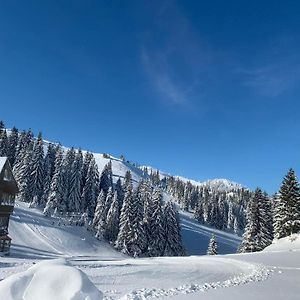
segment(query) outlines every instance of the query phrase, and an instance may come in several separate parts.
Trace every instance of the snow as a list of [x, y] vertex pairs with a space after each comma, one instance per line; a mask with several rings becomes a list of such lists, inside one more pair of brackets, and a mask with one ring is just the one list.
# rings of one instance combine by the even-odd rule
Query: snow
[[8, 157], [0, 157], [0, 173], [1, 173], [4, 166], [6, 162], [7, 158]]
[[[133, 259], [115, 251], [108, 243], [96, 239], [85, 228], [64, 224], [56, 218], [45, 218], [38, 209], [29, 209], [27, 204], [17, 201], [14, 213], [10, 221], [9, 232], [12, 239], [11, 257], [0, 257], [0, 299], [10, 300], [29, 299], [48, 299], [56, 293], [54, 299], [90, 300], [101, 299], [101, 290], [105, 300], [130, 299], [140, 300], [151, 299], [199, 299], [204, 298], [210, 300], [253, 299], [298, 300], [300, 292], [300, 236], [296, 235], [276, 241], [260, 253], [207, 256], [172, 257]], [[234, 253], [241, 240], [238, 236], [199, 224], [193, 218], [192, 213], [180, 212], [183, 239], [188, 254], [205, 254], [212, 232], [216, 237], [220, 253]], [[124, 174], [129, 167], [116, 158], [112, 163], [118, 175]], [[108, 160], [98, 156], [98, 162], [103, 167]], [[75, 297], [75, 290], [80, 292]], [[136, 178], [140, 176], [137, 171]], [[49, 262], [51, 258], [56, 259]]]
[[219, 230], [212, 227], [206, 226], [201, 224], [194, 219], [191, 213], [179, 211], [183, 243], [187, 251], [187, 254], [192, 255], [206, 254], [207, 249], [209, 241], [213, 233], [216, 237], [218, 248], [218, 253], [223, 254], [236, 253], [237, 249], [241, 242], [241, 237], [238, 236], [232, 233]]
[[113, 249], [113, 247], [106, 243], [96, 239], [83, 227], [67, 225], [55, 218], [47, 218], [43, 216], [42, 212], [37, 209], [28, 208], [28, 204], [16, 200], [15, 208], [9, 224], [9, 234], [12, 239], [11, 256], [26, 258], [52, 258], [66, 256], [95, 256], [103, 258], [109, 257], [120, 258], [124, 256]]
[[298, 234], [292, 234], [291, 236], [280, 239], [275, 239], [271, 245], [267, 247], [262, 251], [266, 252], [288, 251], [291, 251], [300, 249], [300, 235]]
[[[17, 300], [6, 294], [12, 291], [23, 294], [30, 286], [25, 279], [32, 280], [41, 259], [65, 257], [61, 267], [70, 267], [70, 274], [81, 269], [82, 273], [76, 273], [81, 279], [84, 272], [98, 290], [102, 291], [105, 300], [130, 299], [140, 300], [151, 299], [199, 299], [204, 298], [210, 300], [221, 299], [225, 300], [238, 299], [249, 300], [254, 298], [261, 299], [281, 299], [298, 300], [300, 291], [300, 254], [299, 235], [294, 235], [292, 241], [288, 238], [279, 240], [264, 251], [259, 253], [209, 256], [169, 257], [135, 259], [127, 257], [115, 251], [109, 244], [97, 240], [83, 228], [66, 225], [57, 226], [55, 218], [44, 218], [37, 209], [29, 209], [26, 204], [17, 202], [16, 210], [9, 228], [13, 241], [11, 257], [0, 257], [0, 280], [4, 279], [0, 284], [0, 299]], [[208, 230], [213, 230], [219, 238], [223, 237], [223, 243], [230, 245], [234, 240], [234, 236], [228, 233], [221, 233], [201, 225], [196, 226], [188, 213], [183, 213], [184, 225], [190, 229], [184, 232], [184, 239], [187, 232], [202, 231], [201, 236], [207, 236], [207, 241], [212, 233]], [[46, 290], [42, 270], [41, 273], [40, 281], [34, 281], [34, 291]], [[15, 278], [23, 278], [16, 289], [10, 289], [7, 281], [17, 285]], [[207, 242], [198, 244], [194, 241], [197, 248], [207, 248]], [[73, 290], [72, 281], [65, 290]], [[63, 270], [55, 271], [56, 276], [62, 275]], [[32, 299], [46, 299], [43, 293], [43, 297], [36, 297]], [[194, 236], [189, 237], [192, 245]], [[48, 270], [49, 261], [45, 261]], [[62, 277], [68, 280], [69, 275]], [[64, 279], [57, 281], [63, 284]], [[57, 279], [49, 276], [51, 280]], [[76, 284], [77, 289], [81, 284]], [[55, 299], [63, 299], [61, 296]], [[22, 298], [27, 300], [31, 298]]]
[[63, 300], [99, 300], [103, 299], [103, 295], [94, 285], [83, 272], [67, 264], [66, 260], [60, 259], [56, 260], [41, 262], [28, 269], [28, 270], [11, 276], [0, 282], [0, 291], [1, 299], [10, 300], [33, 300], [37, 299], [50, 300], [54, 300], [58, 299]]
[[135, 183], [139, 182], [143, 177], [143, 173], [141, 169], [137, 168], [126, 162], [124, 162], [120, 159], [110, 156], [107, 158], [103, 157], [103, 154], [97, 153], [93, 153], [96, 162], [98, 167], [99, 172], [101, 173], [105, 166], [110, 160], [112, 163], [112, 169], [114, 177], [114, 182], [118, 181], [119, 176], [122, 180], [124, 178], [127, 171], [131, 171], [132, 179]]

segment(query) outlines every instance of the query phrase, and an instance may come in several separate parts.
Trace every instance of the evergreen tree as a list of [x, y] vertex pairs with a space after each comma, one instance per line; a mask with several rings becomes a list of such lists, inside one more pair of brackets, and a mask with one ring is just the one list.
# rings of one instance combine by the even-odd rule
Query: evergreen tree
[[198, 202], [197, 206], [196, 207], [195, 214], [195, 218], [199, 223], [204, 224], [204, 216], [203, 203]]
[[118, 235], [119, 229], [119, 223], [120, 213], [118, 195], [116, 190], [114, 194], [113, 200], [107, 214], [105, 236], [108, 241], [112, 242], [116, 241]]
[[18, 130], [14, 127], [13, 127], [10, 134], [8, 138], [8, 151], [7, 155], [10, 162], [11, 167], [13, 167], [15, 162], [16, 156], [16, 150], [18, 142]]
[[143, 224], [144, 207], [143, 198], [143, 182], [140, 182], [136, 191], [134, 194], [133, 198], [132, 209], [132, 215], [131, 213], [132, 219], [132, 232], [130, 232], [131, 236], [131, 238], [130, 242], [132, 246], [133, 257], [134, 256], [139, 256], [143, 253], [142, 252], [146, 250], [147, 244], [147, 240], [145, 230]]
[[37, 206], [41, 204], [42, 197], [43, 193], [43, 185], [45, 177], [44, 164], [44, 157], [43, 142], [41, 133], [40, 133], [34, 145], [34, 149], [33, 150], [31, 166], [30, 183], [32, 187], [32, 197], [31, 201], [32, 201], [31, 205]]
[[112, 172], [112, 165], [111, 160], [104, 168], [102, 172], [100, 177], [100, 181], [99, 186], [100, 190], [103, 190], [105, 194], [107, 194], [109, 189], [113, 187]]
[[4, 131], [5, 127], [5, 125], [3, 121], [1, 119], [0, 122], [0, 134]]
[[218, 254], [218, 250], [217, 243], [215, 237], [215, 235], [213, 234], [209, 242], [207, 253], [207, 255], [216, 255]]
[[[132, 176], [130, 171], [126, 171], [124, 179], [123, 187], [124, 193], [126, 192], [128, 188], [131, 189], [132, 187]], [[124, 195], [125, 197], [125, 194]]]
[[131, 217], [132, 211], [133, 193], [132, 189], [133, 189], [131, 181], [131, 172], [127, 173], [127, 178], [126, 185], [124, 185], [125, 191], [124, 199], [120, 217], [120, 224], [118, 236], [115, 245], [117, 249], [122, 251], [123, 252], [128, 254], [132, 252], [131, 251], [129, 243], [129, 238], [130, 240], [129, 234], [132, 229], [132, 223], [131, 225], [132, 215]]
[[247, 222], [245, 232], [243, 236], [243, 240], [240, 249], [241, 252], [252, 252], [259, 251], [271, 244], [273, 237], [272, 223], [272, 219], [270, 215], [270, 207], [269, 200], [265, 193], [263, 193], [261, 189], [257, 188], [254, 194], [250, 199], [247, 212]]
[[72, 148], [67, 150], [66, 154], [63, 159], [62, 168], [61, 170], [62, 174], [61, 174], [63, 182], [64, 189], [63, 194], [63, 201], [66, 207], [67, 212], [70, 208], [68, 207], [71, 190], [71, 185], [73, 166], [75, 159], [75, 151], [73, 147]]
[[55, 160], [55, 167], [54, 174], [52, 178], [49, 194], [46, 205], [44, 211], [44, 215], [49, 216], [53, 213], [55, 209], [59, 209], [60, 210], [65, 211], [64, 194], [64, 188], [63, 184], [62, 171], [63, 153], [61, 148], [59, 147], [57, 150]]
[[105, 219], [106, 219], [108, 211], [110, 208], [113, 200], [114, 194], [112, 188], [113, 187], [109, 187], [109, 188], [106, 194], [106, 198], [105, 202], [104, 213]]
[[240, 252], [252, 252], [259, 251], [262, 249], [261, 248], [258, 244], [258, 237], [260, 232], [259, 223], [259, 213], [258, 202], [259, 192], [258, 190], [254, 197], [250, 198], [250, 199], [247, 210], [247, 221], [245, 231], [243, 235], [243, 238], [242, 243], [240, 248]]
[[260, 197], [262, 198], [259, 202], [259, 213], [260, 229], [261, 229], [259, 242], [262, 248], [263, 249], [268, 246], [272, 243], [274, 237], [273, 232], [273, 217], [271, 203], [270, 199], [266, 193], [262, 193]]
[[152, 189], [150, 185], [150, 180], [146, 180], [142, 182], [142, 193], [144, 208], [143, 225], [146, 237], [147, 243], [146, 248], [148, 248], [148, 245], [151, 238], [152, 233], [151, 232], [151, 227], [153, 222], [153, 218], [154, 208], [152, 196]]
[[299, 232], [300, 228], [300, 195], [299, 184], [297, 178], [293, 169], [290, 169], [283, 181], [277, 199], [275, 199], [275, 204], [274, 227], [275, 237], [280, 238], [285, 237], [293, 233]]
[[119, 205], [118, 204], [119, 207], [120, 212], [123, 204], [124, 195], [124, 191], [122, 185], [121, 180], [119, 177], [118, 179], [115, 186], [115, 190], [117, 193], [117, 194]]
[[48, 199], [49, 194], [51, 185], [51, 183], [55, 169], [55, 161], [56, 153], [60, 147], [58, 144], [55, 148], [53, 144], [49, 143], [47, 148], [47, 152], [44, 161], [44, 170], [45, 174], [43, 188], [42, 204], [45, 205]]
[[7, 133], [5, 129], [3, 129], [0, 135], [0, 156], [7, 156], [8, 154], [8, 142]]
[[92, 224], [92, 228], [96, 231], [96, 237], [100, 239], [104, 236], [106, 228], [106, 218], [105, 209], [106, 199], [105, 194], [103, 190], [101, 190], [98, 196], [97, 200], [97, 204], [95, 209], [94, 216]]
[[121, 211], [120, 220], [120, 226], [118, 236], [116, 242], [116, 248], [127, 254], [135, 257], [141, 255], [145, 246], [145, 237], [143, 225], [143, 215], [142, 211], [143, 207], [140, 197], [133, 195], [133, 189], [131, 181], [131, 173], [129, 172], [126, 177], [127, 177], [125, 188], [125, 194], [123, 204]]
[[234, 227], [234, 220], [235, 220], [233, 212], [233, 205], [230, 201], [229, 206], [228, 214], [227, 223], [227, 229], [233, 229]]
[[93, 157], [93, 154], [89, 152], [86, 152], [84, 156], [84, 158], [82, 167], [82, 171], [81, 188], [81, 194], [83, 191], [83, 189], [85, 185], [87, 177], [87, 175], [90, 163]]
[[93, 217], [94, 212], [96, 204], [97, 192], [97, 185], [98, 177], [97, 179], [98, 173], [97, 166], [94, 157], [92, 157], [89, 166], [86, 179], [85, 180], [85, 185], [83, 189], [82, 195], [81, 197], [84, 211], [86, 210], [88, 211], [88, 215], [89, 217]]
[[69, 184], [70, 182], [70, 190], [68, 200], [68, 210], [74, 212], [80, 212], [81, 208], [81, 197], [80, 193], [81, 185], [81, 179], [82, 173], [81, 175], [82, 165], [82, 154], [79, 150], [76, 154], [75, 159], [73, 162], [71, 170], [71, 176]]
[[151, 234], [148, 240], [149, 241], [148, 248], [149, 256], [161, 256], [164, 254], [165, 236], [165, 229], [164, 218], [162, 210], [162, 194], [160, 190], [156, 189], [153, 193], [153, 201], [152, 199], [153, 207], [153, 214], [150, 225], [151, 230]]
[[164, 255], [167, 256], [180, 256], [184, 255], [184, 250], [181, 237], [179, 219], [178, 213], [176, 209], [174, 204], [172, 202], [168, 202], [165, 206], [164, 208], [165, 224], [165, 237], [166, 241], [165, 242]]
[[20, 201], [29, 202], [32, 200], [32, 187], [30, 182], [31, 166], [31, 158], [32, 154], [29, 148], [28, 150], [24, 149], [24, 151], [24, 158], [20, 165], [17, 175], [18, 184], [19, 188], [19, 193], [17, 197]]

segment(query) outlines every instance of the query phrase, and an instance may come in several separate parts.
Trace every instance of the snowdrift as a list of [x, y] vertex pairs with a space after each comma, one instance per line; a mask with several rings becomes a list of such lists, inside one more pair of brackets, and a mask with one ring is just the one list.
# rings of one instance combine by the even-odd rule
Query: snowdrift
[[296, 234], [292, 234], [291, 236], [279, 239], [275, 239], [271, 245], [267, 247], [262, 251], [267, 252], [271, 252], [288, 251], [299, 250], [300, 252], [300, 233]]
[[63, 258], [50, 261], [43, 261], [23, 272], [11, 276], [0, 282], [0, 291], [1, 299], [10, 300], [34, 300], [38, 299], [49, 300], [99, 300], [103, 299], [103, 295], [94, 285], [83, 272], [67, 264], [67, 263]]

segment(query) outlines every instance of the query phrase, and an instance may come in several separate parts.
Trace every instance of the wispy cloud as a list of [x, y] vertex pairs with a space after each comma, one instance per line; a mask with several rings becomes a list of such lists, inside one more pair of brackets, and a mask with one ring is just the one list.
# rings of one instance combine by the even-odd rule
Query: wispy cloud
[[296, 64], [289, 67], [285, 65], [277, 64], [269, 66], [265, 66], [260, 68], [249, 70], [241, 70], [239, 71], [243, 78], [243, 84], [254, 89], [258, 93], [264, 96], [271, 97], [276, 97], [289, 90], [295, 86], [300, 80], [300, 64]]
[[146, 73], [149, 77], [152, 83], [158, 91], [163, 99], [168, 101], [174, 104], [187, 104], [189, 101], [187, 92], [182, 89], [174, 79], [172, 79], [172, 74], [163, 67], [161, 68], [156, 65], [155, 59], [149, 57], [149, 55], [144, 48], [141, 55], [143, 64], [145, 68]]
[[285, 37], [280, 37], [273, 45], [269, 45], [262, 51], [258, 52], [257, 60], [261, 62], [256, 62], [257, 67], [248, 67], [240, 68], [237, 73], [241, 75], [242, 83], [246, 86], [251, 88], [256, 92], [264, 96], [271, 98], [279, 96], [297, 86], [300, 82], [300, 60], [298, 55], [299, 51], [299, 46], [294, 43], [292, 39]]
[[[161, 99], [169, 104], [178, 105], [191, 105], [194, 97], [201, 94], [201, 85], [200, 74], [205, 71], [210, 59], [210, 54], [207, 48], [196, 35], [193, 34], [192, 26], [176, 5], [175, 2], [162, 1], [157, 9], [153, 12], [155, 21], [153, 29], [146, 33], [141, 48], [141, 61], [145, 71], [153, 86], [159, 94]], [[159, 37], [156, 36], [159, 32]]]

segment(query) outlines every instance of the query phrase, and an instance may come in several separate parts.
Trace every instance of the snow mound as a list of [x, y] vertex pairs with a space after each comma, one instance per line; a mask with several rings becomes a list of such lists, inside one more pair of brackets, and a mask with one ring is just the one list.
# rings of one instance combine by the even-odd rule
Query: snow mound
[[44, 261], [37, 264], [25, 271], [11, 276], [0, 282], [0, 291], [1, 299], [10, 300], [34, 300], [38, 299], [49, 300], [99, 300], [103, 299], [103, 295], [94, 285], [83, 272], [67, 264], [67, 262], [63, 259], [55, 259], [57, 260]]
[[273, 252], [288, 251], [299, 250], [300, 252], [300, 233], [296, 234], [292, 234], [291, 236], [279, 239], [275, 239], [271, 245], [267, 247], [262, 251], [267, 252]]

